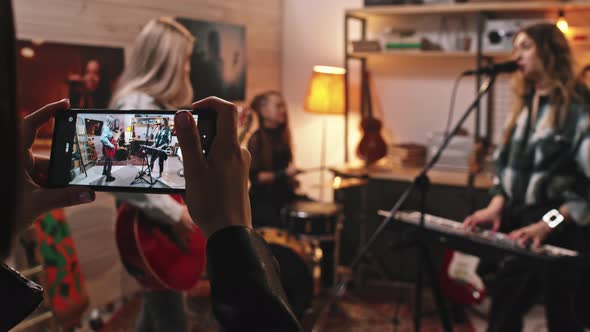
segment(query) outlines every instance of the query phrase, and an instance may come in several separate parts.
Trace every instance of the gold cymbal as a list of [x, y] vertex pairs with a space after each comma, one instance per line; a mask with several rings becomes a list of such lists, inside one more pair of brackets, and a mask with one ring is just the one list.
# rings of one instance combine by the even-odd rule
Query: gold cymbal
[[357, 186], [363, 186], [367, 184], [368, 180], [364, 179], [354, 178], [350, 178], [334, 177], [333, 181], [326, 182], [322, 184], [317, 184], [310, 186], [313, 188], [331, 188], [335, 190], [347, 188]]

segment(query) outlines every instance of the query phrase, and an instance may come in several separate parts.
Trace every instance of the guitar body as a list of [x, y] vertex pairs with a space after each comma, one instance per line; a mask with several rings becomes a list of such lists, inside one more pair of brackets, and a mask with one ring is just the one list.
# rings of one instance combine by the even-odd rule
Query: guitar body
[[111, 139], [111, 143], [115, 146], [113, 148], [103, 145], [103, 155], [111, 159], [114, 159], [116, 154], [118, 145], [117, 146], [117, 141], [114, 137]]
[[439, 280], [442, 292], [452, 301], [457, 304], [468, 305], [479, 304], [486, 297], [486, 289], [476, 271], [477, 265], [480, 260], [475, 257], [451, 250], [446, 249], [440, 271]]
[[363, 118], [361, 122], [361, 126], [363, 134], [356, 151], [358, 157], [365, 162], [366, 165], [373, 164], [385, 156], [387, 152], [387, 145], [380, 133], [382, 128], [382, 122], [372, 116], [372, 98], [369, 86], [370, 86], [370, 77], [368, 71], [363, 72], [362, 94], [363, 104], [362, 110], [364, 110]]
[[139, 210], [132, 206], [125, 203], [119, 209], [116, 225], [116, 241], [123, 265], [132, 276], [145, 288], [149, 290], [167, 290], [182, 291], [192, 289], [198, 282], [205, 268], [205, 250], [206, 240], [197, 227], [188, 237], [186, 251], [182, 250], [172, 239], [169, 230], [144, 216]]
[[378, 119], [368, 117], [362, 120], [361, 125], [363, 131], [363, 135], [357, 149], [357, 156], [367, 164], [372, 164], [384, 157], [387, 151], [387, 147], [386, 143], [380, 134], [380, 132], [382, 125]]

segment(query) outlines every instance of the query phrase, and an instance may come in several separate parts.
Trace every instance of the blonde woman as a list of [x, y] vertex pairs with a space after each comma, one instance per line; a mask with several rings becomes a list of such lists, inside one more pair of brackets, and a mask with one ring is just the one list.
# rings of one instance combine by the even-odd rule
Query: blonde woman
[[105, 123], [101, 131], [101, 141], [103, 148], [104, 165], [103, 166], [103, 174], [106, 177], [105, 182], [111, 182], [115, 180], [111, 173], [112, 169], [112, 162], [114, 154], [116, 149], [115, 144], [114, 126], [115, 120], [111, 115], [107, 115]]
[[[115, 109], [174, 109], [189, 105], [194, 97], [189, 79], [190, 67], [190, 58], [193, 47], [194, 39], [188, 30], [171, 18], [164, 17], [148, 22], [134, 42], [128, 64], [121, 77], [111, 102], [111, 107]], [[184, 238], [183, 234], [192, 231], [194, 226], [187, 209], [180, 195], [160, 195], [117, 193], [116, 197], [122, 204], [121, 209], [129, 204], [141, 209], [148, 221], [161, 225], [171, 227], [180, 238]], [[137, 331], [187, 331], [187, 325], [181, 293], [173, 291], [151, 290], [145, 289], [143, 307], [136, 326]]]

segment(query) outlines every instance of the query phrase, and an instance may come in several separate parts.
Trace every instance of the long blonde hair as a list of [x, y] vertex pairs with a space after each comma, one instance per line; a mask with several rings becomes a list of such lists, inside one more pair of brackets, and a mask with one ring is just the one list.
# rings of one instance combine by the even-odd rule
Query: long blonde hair
[[[571, 102], [579, 97], [576, 93], [575, 89], [579, 82], [574, 71], [574, 61], [572, 52], [566, 38], [560, 30], [554, 24], [548, 23], [539, 23], [524, 28], [517, 33], [515, 37], [522, 33], [526, 34], [530, 38], [534, 41], [537, 54], [544, 69], [545, 73], [550, 79], [552, 88], [549, 96], [550, 110], [549, 119], [550, 125], [557, 129], [562, 121], [563, 122], [567, 114], [568, 108]], [[525, 97], [533, 93], [534, 87], [534, 82], [527, 80], [520, 74], [516, 74], [514, 78], [514, 91], [516, 98], [509, 124], [504, 136], [504, 143], [508, 142], [519, 116], [523, 110], [525, 101]]]
[[167, 107], [179, 107], [188, 105], [192, 102], [193, 91], [188, 74], [185, 70], [185, 62], [187, 57], [191, 55], [194, 43], [194, 38], [186, 28], [170, 17], [163, 17], [158, 19], [154, 19], [146, 24], [134, 42], [131, 52], [130, 59], [119, 81], [111, 102], [112, 108], [122, 98], [134, 92], [142, 92], [152, 97], [159, 103]]

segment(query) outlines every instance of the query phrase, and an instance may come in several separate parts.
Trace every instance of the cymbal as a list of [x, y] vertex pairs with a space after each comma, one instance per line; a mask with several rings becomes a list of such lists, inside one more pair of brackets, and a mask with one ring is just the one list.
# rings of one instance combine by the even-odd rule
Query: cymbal
[[364, 179], [354, 178], [349, 178], [335, 177], [333, 180], [322, 184], [317, 184], [310, 186], [313, 188], [331, 188], [335, 190], [358, 186], [363, 186], [367, 184], [368, 180]]

